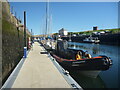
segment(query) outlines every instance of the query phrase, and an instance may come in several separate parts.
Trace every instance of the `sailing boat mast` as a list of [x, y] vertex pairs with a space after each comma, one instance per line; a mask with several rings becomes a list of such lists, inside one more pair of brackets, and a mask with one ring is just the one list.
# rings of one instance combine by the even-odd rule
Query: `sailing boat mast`
[[49, 24], [48, 26], [49, 22], [49, 0], [47, 0], [46, 7], [46, 30], [45, 34], [47, 35], [49, 31]]
[[52, 32], [52, 14], [50, 14], [49, 23], [49, 36], [51, 36]]

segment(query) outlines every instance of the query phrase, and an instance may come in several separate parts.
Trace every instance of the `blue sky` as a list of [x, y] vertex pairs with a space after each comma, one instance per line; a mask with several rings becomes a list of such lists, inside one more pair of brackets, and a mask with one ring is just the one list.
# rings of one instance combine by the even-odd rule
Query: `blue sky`
[[[51, 24], [52, 31], [53, 33], [57, 32], [62, 28], [64, 28], [70, 32], [77, 32], [91, 30], [93, 26], [98, 26], [98, 29], [106, 29], [117, 28], [118, 26], [118, 3], [116, 2], [50, 2], [50, 12], [52, 17]], [[27, 26], [30, 31], [31, 28], [36, 36], [36, 34], [40, 34], [43, 32], [40, 30], [43, 30], [45, 26], [45, 9], [46, 3], [44, 2], [11, 2], [10, 5], [13, 6], [14, 10], [17, 14], [17, 17], [20, 17], [23, 21], [23, 15], [24, 9], [27, 13]]]

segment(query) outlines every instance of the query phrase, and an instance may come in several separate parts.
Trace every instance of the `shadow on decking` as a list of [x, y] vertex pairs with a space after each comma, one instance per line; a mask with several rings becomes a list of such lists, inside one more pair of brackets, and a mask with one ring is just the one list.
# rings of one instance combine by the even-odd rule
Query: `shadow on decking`
[[40, 45], [37, 46], [44, 46], [40, 44]]
[[48, 52], [40, 52], [40, 54], [48, 54]]

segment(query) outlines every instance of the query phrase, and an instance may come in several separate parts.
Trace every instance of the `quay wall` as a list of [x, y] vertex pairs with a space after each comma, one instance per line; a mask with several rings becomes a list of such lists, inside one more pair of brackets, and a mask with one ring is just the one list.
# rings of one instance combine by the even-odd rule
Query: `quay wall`
[[[18, 29], [17, 26], [17, 24], [21, 24], [16, 17], [11, 14], [10, 10], [10, 6], [8, 2], [2, 2], [2, 83], [3, 85], [5, 81], [8, 77], [14, 68], [16, 66], [23, 56], [24, 39], [23, 27]], [[29, 36], [28, 32], [27, 34], [27, 38]]]
[[[120, 33], [116, 33], [118, 34], [113, 34], [99, 35], [93, 35], [93, 37], [98, 37], [100, 41], [100, 44], [104, 44], [113, 45], [120, 45]], [[88, 35], [84, 35], [86, 36], [81, 36], [71, 37], [72, 42], [78, 42], [83, 43], [83, 39], [85, 39], [85, 38], [90, 36]], [[69, 40], [69, 37], [61, 37], [65, 40]]]

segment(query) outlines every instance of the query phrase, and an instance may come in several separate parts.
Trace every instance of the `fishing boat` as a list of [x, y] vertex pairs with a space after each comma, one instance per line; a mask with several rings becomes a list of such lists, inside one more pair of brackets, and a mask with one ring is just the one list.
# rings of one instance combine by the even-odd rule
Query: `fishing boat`
[[[62, 65], [65, 69], [70, 70], [74, 70], [78, 71], [83, 74], [91, 77], [97, 77], [100, 72], [103, 71], [107, 70], [111, 67], [112, 63], [112, 61], [109, 57], [105, 56], [90, 57], [89, 59], [89, 57], [85, 57], [86, 52], [85, 52], [82, 50], [69, 49], [67, 45], [67, 41], [63, 41], [59, 40], [60, 41], [57, 41], [56, 49], [50, 54], [60, 63], [58, 64]], [[77, 52], [80, 52], [82, 57], [81, 59], [76, 59], [76, 56]]]
[[95, 37], [89, 36], [91, 37], [88, 37], [84, 39], [83, 38], [83, 42], [90, 43], [99, 43], [101, 41], [97, 38], [99, 37]]

